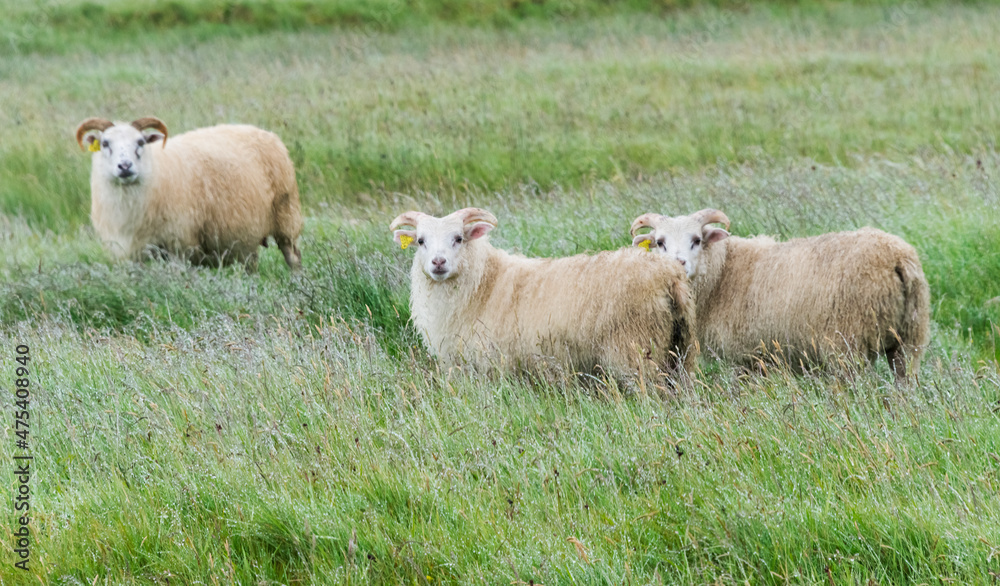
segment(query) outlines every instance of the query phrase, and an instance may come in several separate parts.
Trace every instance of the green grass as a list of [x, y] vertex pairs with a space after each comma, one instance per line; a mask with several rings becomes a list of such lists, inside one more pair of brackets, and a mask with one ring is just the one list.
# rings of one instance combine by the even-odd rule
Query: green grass
[[[34, 347], [39, 390], [34, 413], [47, 424], [36, 429], [38, 533], [35, 554], [45, 576], [108, 577], [113, 583], [231, 581], [404, 582], [534, 581], [544, 583], [611, 581], [822, 581], [829, 567], [836, 580], [906, 583], [943, 577], [975, 583], [997, 565], [991, 544], [997, 544], [997, 415], [989, 414], [1000, 384], [994, 371], [976, 375], [970, 364], [933, 352], [916, 391], [896, 391], [883, 373], [864, 373], [848, 385], [822, 377], [737, 378], [729, 370], [701, 377], [706, 386], [669, 398], [608, 394], [441, 373], [423, 360], [389, 358], [367, 328], [336, 323], [317, 326], [285, 313], [278, 318], [210, 319], [192, 331], [173, 329], [144, 344], [131, 338], [85, 333], [54, 323], [22, 328], [13, 335]], [[569, 537], [581, 541], [586, 558], [578, 554]]]
[[[359, 28], [371, 32], [399, 30], [416, 25], [439, 23], [507, 28], [527, 20], [556, 19], [580, 19], [622, 14], [658, 17], [677, 13], [679, 9], [720, 9], [745, 12], [755, 5], [781, 10], [787, 7], [824, 11], [828, 3], [814, 0], [399, 0], [140, 0], [46, 0], [30, 3], [13, 0], [0, 0], [0, 12], [8, 17], [0, 24], [0, 36], [6, 37], [13, 48], [23, 50], [51, 50], [66, 46], [67, 41], [108, 43], [168, 30], [181, 30], [199, 37], [245, 35], [269, 31], [297, 31], [332, 27]], [[852, 4], [899, 12], [911, 12], [916, 6], [901, 0], [854, 0]], [[92, 35], [92, 28], [104, 31], [103, 39]]]
[[[514, 4], [463, 4], [456, 14], [437, 12], [445, 3], [420, 3], [391, 27], [268, 25], [251, 10], [304, 14], [310, 3], [247, 3], [252, 17], [225, 30], [220, 23], [124, 23], [109, 33], [64, 18], [116, 19], [149, 11], [215, 10], [221, 4], [100, 2], [98, 10], [73, 0], [49, 7], [36, 34], [15, 38], [0, 64], [0, 341], [0, 372], [9, 372], [16, 343], [32, 346], [34, 569], [29, 575], [12, 570], [11, 514], [0, 519], [0, 584], [437, 583], [994, 583], [1000, 570], [1000, 380], [996, 339], [1000, 317], [1000, 213], [998, 123], [1000, 10], [989, 4], [759, 5], [674, 12], [636, 1], [629, 10], [578, 1], [573, 18], [494, 17]], [[442, 214], [465, 205], [485, 206], [500, 218], [494, 244], [530, 255], [564, 255], [624, 246], [630, 219], [643, 212], [684, 213], [710, 206], [725, 210], [737, 234], [769, 233], [787, 238], [872, 225], [904, 237], [918, 249], [933, 293], [932, 344], [914, 387], [896, 387], [884, 362], [841, 379], [820, 373], [752, 375], [705, 357], [691, 389], [627, 392], [607, 384], [567, 385], [450, 370], [429, 357], [407, 319], [409, 253], [393, 246], [387, 223], [407, 208]], [[77, 122], [92, 115], [126, 118], [160, 115], [174, 133], [222, 121], [249, 122], [277, 131], [291, 149], [306, 209], [302, 273], [292, 278], [275, 248], [264, 250], [257, 276], [238, 268], [200, 269], [178, 262], [112, 263], [88, 226], [89, 161], [71, 138]], [[46, 8], [0, 0], [0, 9], [24, 16]], [[0, 460], [11, 462], [13, 435], [0, 447]], [[363, 5], [324, 1], [322, 11]], [[0, 23], [4, 35], [23, 20]], [[0, 479], [14, 489], [9, 465]]]
[[1000, 14], [995, 8], [880, 9], [833, 6], [822, 17], [776, 16], [763, 7], [742, 13], [709, 10], [668, 20], [624, 16], [555, 25], [534, 20], [508, 31], [427, 25], [388, 35], [348, 31], [267, 34], [192, 42], [169, 31], [122, 42], [98, 51], [70, 44], [65, 54], [30, 54], [0, 62], [1, 120], [11, 136], [0, 147], [0, 212], [20, 215], [49, 228], [86, 223], [88, 159], [69, 137], [86, 116], [135, 117], [155, 112], [174, 133], [223, 121], [251, 122], [278, 131], [292, 149], [306, 203], [364, 203], [376, 190], [445, 192], [476, 187], [493, 191], [533, 180], [545, 190], [557, 184], [574, 188], [596, 178], [631, 177], [714, 165], [718, 161], [753, 162], [765, 155], [779, 160], [804, 158], [848, 166], [856, 154], [881, 153], [896, 159], [925, 154], [966, 153], [996, 144], [1000, 120], [997, 36]]

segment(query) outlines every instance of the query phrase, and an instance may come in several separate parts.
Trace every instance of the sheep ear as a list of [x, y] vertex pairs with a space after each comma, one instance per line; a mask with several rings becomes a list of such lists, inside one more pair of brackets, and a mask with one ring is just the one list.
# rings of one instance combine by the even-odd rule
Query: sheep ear
[[159, 141], [165, 138], [164, 135], [158, 132], [145, 133], [144, 137], [148, 145]]
[[465, 226], [465, 235], [468, 240], [474, 240], [484, 236], [495, 227], [491, 224], [486, 222], [475, 222]]
[[632, 246], [642, 248], [649, 252], [652, 242], [652, 234], [650, 233], [638, 235], [634, 238], [632, 242]]
[[710, 228], [706, 227], [703, 231], [703, 238], [704, 244], [708, 244], [722, 240], [730, 236], [730, 233], [723, 229], [719, 228]]
[[416, 232], [412, 230], [396, 230], [394, 233], [394, 240], [404, 251], [416, 238]]

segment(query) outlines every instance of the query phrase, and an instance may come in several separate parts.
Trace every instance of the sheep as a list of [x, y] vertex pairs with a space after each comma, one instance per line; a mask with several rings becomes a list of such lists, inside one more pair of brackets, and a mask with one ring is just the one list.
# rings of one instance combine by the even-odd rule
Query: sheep
[[[710, 349], [722, 356], [747, 362], [763, 350], [801, 367], [808, 362], [822, 363], [836, 353], [856, 352], [872, 361], [881, 353], [885, 356], [898, 383], [906, 378], [906, 358], [912, 360], [911, 369], [916, 370], [929, 338], [929, 288], [915, 249], [900, 238], [872, 228], [780, 242], [764, 235], [751, 238], [731, 237], [726, 230], [709, 225], [714, 223], [731, 224], [725, 214], [716, 209], [705, 209], [688, 216], [670, 217], [654, 214], [640, 215], [630, 226], [634, 244], [680, 262], [690, 279], [696, 300], [697, 337], [703, 349]], [[641, 228], [652, 228], [647, 234], [637, 234]]]
[[627, 382], [631, 375], [661, 372], [683, 374], [681, 369], [693, 366], [697, 353], [694, 343], [694, 306], [684, 274], [677, 265], [630, 248], [596, 254], [553, 259], [527, 258], [492, 247], [486, 236], [498, 223], [489, 211], [467, 207], [440, 218], [411, 210], [396, 217], [390, 225], [396, 243], [405, 249], [415, 242], [417, 250], [412, 263], [410, 300], [412, 320], [430, 351], [447, 363], [471, 365], [475, 370], [503, 369], [546, 373], [551, 365], [566, 365], [580, 373], [601, 372]]
[[272, 235], [292, 271], [301, 267], [301, 254], [296, 244], [302, 225], [298, 190], [293, 166], [283, 142], [274, 134], [249, 125], [222, 125], [194, 130], [167, 140], [167, 126], [155, 117], [144, 117], [129, 123], [113, 123], [107, 119], [91, 118], [82, 121], [76, 132], [77, 144], [93, 153], [91, 177], [91, 219], [95, 230], [113, 256], [119, 259], [136, 259], [157, 249], [182, 256], [197, 264], [227, 264], [235, 260], [245, 263], [248, 271], [256, 270], [259, 246], [267, 246], [267, 238]]

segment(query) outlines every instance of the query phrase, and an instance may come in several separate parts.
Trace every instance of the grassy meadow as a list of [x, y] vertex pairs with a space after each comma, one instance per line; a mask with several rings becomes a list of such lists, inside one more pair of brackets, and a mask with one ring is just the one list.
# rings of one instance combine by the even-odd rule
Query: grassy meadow
[[[0, 0], [0, 371], [5, 439], [0, 445], [3, 485], [13, 492], [14, 347], [28, 343], [32, 354], [32, 567], [27, 573], [14, 569], [14, 510], [0, 516], [0, 584], [732, 584], [996, 584], [1000, 576], [1000, 165], [1000, 7], [993, 4], [665, 2], [354, 2], [350, 0], [195, 2], [48, 1], [32, 4]], [[631, 220], [642, 212], [686, 213], [709, 206], [725, 210], [737, 235], [765, 233], [787, 238], [872, 225], [906, 238], [920, 253], [932, 292], [932, 340], [915, 385], [896, 387], [884, 361], [839, 379], [821, 371], [749, 373], [704, 355], [692, 388], [627, 392], [611, 384], [564, 384], [447, 369], [431, 358], [408, 322], [409, 252], [394, 247], [387, 223], [407, 208], [443, 214], [468, 204], [490, 209], [500, 220], [493, 244], [530, 255], [565, 255], [625, 246]], [[263, 251], [259, 273], [191, 267], [182, 262], [112, 263], [89, 225], [89, 158], [72, 139], [77, 123], [89, 116], [129, 119], [160, 116], [174, 133], [221, 122], [248, 122], [278, 132], [293, 154], [306, 215], [302, 274], [290, 276], [276, 247]]]

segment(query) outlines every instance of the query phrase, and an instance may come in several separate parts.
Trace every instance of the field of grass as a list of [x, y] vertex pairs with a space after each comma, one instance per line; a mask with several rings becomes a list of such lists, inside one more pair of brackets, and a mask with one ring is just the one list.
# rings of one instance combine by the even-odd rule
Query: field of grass
[[[364, 2], [235, 2], [220, 6], [289, 10], [288, 23], [251, 15], [232, 25], [126, 19], [166, 3], [68, 0], [29, 6], [0, 0], [0, 94], [0, 371], [5, 439], [0, 445], [1, 483], [13, 492], [13, 347], [26, 343], [32, 350], [33, 562], [29, 574], [13, 569], [13, 509], [0, 516], [0, 585], [21, 584], [631, 583], [996, 584], [1000, 570], [1000, 224], [1000, 7], [988, 4], [763, 5], [740, 3], [673, 11], [674, 3], [634, 2], [620, 10], [588, 2], [541, 2], [536, 15], [475, 3], [412, 2], [398, 16], [295, 22], [315, 6], [326, 15]], [[642, 212], [685, 213], [711, 205], [728, 213], [735, 233], [793, 237], [871, 225], [902, 236], [918, 248], [932, 289], [932, 342], [915, 386], [896, 387], [884, 362], [840, 380], [822, 372], [750, 374], [704, 357], [692, 389], [626, 392], [611, 385], [558, 384], [445, 369], [429, 356], [408, 321], [408, 253], [393, 246], [387, 222], [407, 208], [442, 214], [464, 205], [487, 207], [499, 217], [494, 244], [530, 255], [562, 255], [624, 246], [630, 221]], [[174, 133], [219, 122], [248, 122], [279, 132], [292, 152], [307, 214], [301, 275], [290, 277], [276, 248], [264, 251], [259, 274], [195, 268], [176, 261], [113, 264], [89, 227], [89, 156], [77, 150], [72, 131], [89, 115], [128, 119], [151, 114], [162, 117]], [[174, 2], [178, 15], [195, 3]]]

